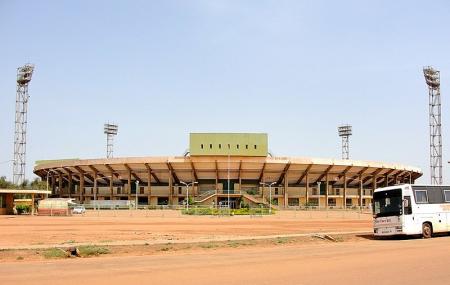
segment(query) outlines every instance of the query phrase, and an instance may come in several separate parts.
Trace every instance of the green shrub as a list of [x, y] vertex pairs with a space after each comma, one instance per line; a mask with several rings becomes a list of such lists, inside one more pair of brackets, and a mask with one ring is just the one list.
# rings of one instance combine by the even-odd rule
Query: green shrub
[[[182, 210], [182, 214], [189, 215], [268, 215], [269, 213], [269, 209], [267, 208], [249, 208], [231, 209], [231, 211], [227, 208], [191, 208], [188, 210], [184, 209]], [[272, 214], [276, 212], [272, 208]]]
[[27, 205], [18, 204], [20, 205], [16, 205], [16, 209], [18, 214], [30, 213], [31, 211], [31, 206]]
[[191, 215], [215, 215], [219, 214], [220, 210], [215, 208], [191, 208], [188, 210], [184, 209], [182, 210], [182, 214]]
[[110, 250], [108, 248], [99, 246], [92, 245], [89, 245], [85, 246], [81, 246], [78, 248], [81, 256], [97, 256], [102, 254], [106, 254], [110, 253]]
[[55, 258], [63, 258], [67, 256], [65, 252], [62, 250], [58, 248], [51, 248], [44, 250], [43, 255], [43, 256], [48, 259]]
[[249, 204], [244, 202], [245, 201], [241, 201], [240, 206], [240, 208], [244, 208], [249, 209], [250, 208]]
[[247, 194], [251, 195], [255, 195], [259, 194], [259, 191], [256, 189], [250, 189], [246, 191], [247, 193]]
[[289, 242], [289, 239], [284, 237], [279, 237], [276, 239], [276, 243], [279, 244], [283, 244]]

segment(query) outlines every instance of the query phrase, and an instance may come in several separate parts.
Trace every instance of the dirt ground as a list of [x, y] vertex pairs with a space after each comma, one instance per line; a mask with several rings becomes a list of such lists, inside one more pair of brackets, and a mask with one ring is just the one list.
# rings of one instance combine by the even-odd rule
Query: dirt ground
[[[450, 262], [450, 237], [444, 236], [430, 239], [406, 238], [374, 240], [371, 233], [372, 224], [370, 215], [356, 212], [316, 212], [282, 211], [272, 216], [257, 217], [245, 216], [223, 217], [195, 216], [182, 216], [178, 211], [119, 211], [88, 212], [85, 216], [56, 217], [0, 216], [0, 268], [1, 284], [27, 283], [40, 284], [121, 284], [229, 284], [343, 284], [347, 285], [374, 284], [449, 284], [450, 274], [447, 269]], [[62, 248], [74, 246], [87, 248], [81, 257], [66, 258], [58, 255]], [[333, 240], [325, 238], [325, 233], [329, 233]]]
[[76, 258], [41, 261], [29, 261], [3, 262], [0, 267], [0, 275], [4, 284], [26, 283], [41, 284], [94, 284], [98, 285], [131, 284], [248, 284], [343, 284], [347, 285], [374, 284], [380, 285], [401, 284], [449, 284], [450, 274], [447, 269], [450, 262], [450, 237], [440, 237], [429, 239], [372, 240], [368, 237], [358, 237], [357, 240], [343, 240], [339, 242], [320, 241], [311, 243], [302, 241], [295, 242], [277, 242], [243, 246], [225, 247], [211, 247], [198, 249], [166, 250], [149, 255], [108, 256], [100, 258]]
[[66, 217], [24, 216], [0, 216], [0, 249], [41, 248], [65, 245], [74, 245], [90, 243], [110, 245], [131, 245], [148, 243], [153, 244], [171, 242], [194, 242], [228, 240], [253, 237], [262, 237], [298, 234], [316, 232], [339, 232], [372, 231], [372, 215], [355, 212], [332, 211], [326, 212], [302, 211], [281, 211], [271, 216], [242, 216], [224, 217], [202, 216], [184, 216], [179, 211], [167, 210], [157, 210], [143, 211], [91, 211], [84, 215]]

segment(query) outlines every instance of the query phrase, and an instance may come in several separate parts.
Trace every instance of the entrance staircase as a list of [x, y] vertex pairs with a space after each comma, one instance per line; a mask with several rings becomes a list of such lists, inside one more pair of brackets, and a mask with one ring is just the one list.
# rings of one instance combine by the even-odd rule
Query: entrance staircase
[[[239, 191], [230, 192], [230, 195], [234, 196], [234, 197], [238, 196], [256, 204], [260, 204], [267, 205], [269, 204], [267, 200], [257, 196], [248, 194], [249, 193]], [[210, 199], [214, 198], [220, 195], [228, 194], [226, 191], [222, 191], [210, 190], [201, 193], [193, 199], [197, 203], [203, 203]]]

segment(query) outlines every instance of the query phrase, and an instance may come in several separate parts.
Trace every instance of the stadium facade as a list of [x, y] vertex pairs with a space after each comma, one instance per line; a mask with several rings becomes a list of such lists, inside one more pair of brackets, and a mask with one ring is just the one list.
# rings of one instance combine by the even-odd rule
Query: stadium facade
[[[71, 197], [85, 204], [95, 200], [138, 200], [138, 204], [153, 205], [183, 205], [188, 194], [192, 203], [208, 205], [227, 205], [229, 200], [232, 207], [239, 207], [245, 204], [252, 206], [267, 205], [270, 196], [273, 205], [283, 208], [292, 206], [349, 207], [367, 207], [371, 202], [373, 190], [382, 186], [389, 186], [401, 183], [412, 183], [423, 174], [420, 169], [408, 166], [378, 162], [290, 157], [273, 157], [268, 151], [268, 134], [242, 133], [191, 133], [189, 151], [183, 156], [159, 157], [133, 157], [98, 159], [75, 159], [44, 161], [37, 162], [34, 170], [35, 174], [48, 181], [53, 197]], [[185, 183], [195, 183], [189, 187], [189, 194]]]

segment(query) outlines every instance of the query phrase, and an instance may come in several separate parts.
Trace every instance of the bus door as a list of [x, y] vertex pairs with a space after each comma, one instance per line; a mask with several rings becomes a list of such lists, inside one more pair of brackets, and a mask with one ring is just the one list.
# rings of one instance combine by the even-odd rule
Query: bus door
[[414, 218], [413, 210], [412, 209], [411, 196], [406, 195], [403, 199], [403, 222], [405, 227], [408, 228], [416, 228], [417, 226], [418, 225], [414, 225], [417, 223], [417, 219]]

